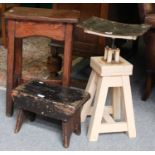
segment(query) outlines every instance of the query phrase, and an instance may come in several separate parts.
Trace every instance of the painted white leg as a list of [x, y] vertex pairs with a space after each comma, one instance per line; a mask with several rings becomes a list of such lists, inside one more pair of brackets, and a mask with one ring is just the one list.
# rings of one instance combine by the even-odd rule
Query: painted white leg
[[125, 102], [124, 99], [123, 87], [122, 86], [120, 90], [121, 92], [121, 120], [127, 122], [126, 115], [125, 107], [124, 102]]
[[92, 102], [94, 98], [96, 89], [96, 83], [97, 77], [96, 73], [92, 70], [90, 77], [88, 81], [88, 83], [85, 90], [90, 93], [91, 97], [90, 98], [84, 105], [81, 112], [81, 122], [84, 122], [88, 114], [90, 114], [90, 112], [89, 112], [92, 107]]
[[123, 85], [124, 101], [125, 106], [126, 116], [128, 127], [128, 134], [130, 138], [135, 138], [136, 136], [136, 132], [135, 123], [134, 116], [133, 107], [132, 98], [131, 89], [129, 76], [122, 76]]
[[90, 121], [88, 132], [88, 137], [89, 141], [96, 141], [98, 139], [98, 135], [101, 127], [101, 123], [103, 115], [105, 103], [107, 95], [108, 90], [107, 81], [109, 80], [104, 80], [107, 78], [102, 77], [98, 77], [97, 89], [95, 97], [93, 113]]
[[120, 120], [121, 118], [121, 88], [119, 87], [113, 87], [112, 90], [112, 100], [113, 112], [113, 116], [114, 120]]

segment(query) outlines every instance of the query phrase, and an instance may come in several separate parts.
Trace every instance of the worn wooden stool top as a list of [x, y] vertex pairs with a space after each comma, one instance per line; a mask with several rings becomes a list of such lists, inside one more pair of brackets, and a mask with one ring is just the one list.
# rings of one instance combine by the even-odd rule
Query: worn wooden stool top
[[58, 119], [65, 121], [73, 115], [76, 111], [80, 109], [85, 102], [90, 98], [89, 93], [86, 92], [80, 89], [63, 87], [58, 85], [48, 85], [43, 82], [39, 81], [29, 81], [29, 82], [18, 86], [17, 88], [13, 90], [12, 95], [17, 106], [19, 108], [33, 112], [37, 114]]
[[79, 15], [79, 11], [73, 10], [55, 10], [39, 8], [35, 8], [21, 7], [15, 7], [5, 13], [5, 17], [11, 19], [16, 19], [36, 21], [54, 22], [58, 22], [77, 23], [78, 21]]

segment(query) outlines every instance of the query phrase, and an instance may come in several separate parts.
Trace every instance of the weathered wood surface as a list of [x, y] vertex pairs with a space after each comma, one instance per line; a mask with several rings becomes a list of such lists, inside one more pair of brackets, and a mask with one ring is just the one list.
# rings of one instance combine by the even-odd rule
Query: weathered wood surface
[[150, 30], [150, 25], [145, 24], [139, 25], [141, 24], [126, 24], [117, 22], [104, 19], [96, 17], [91, 17], [89, 19], [78, 24], [77, 26], [83, 28], [86, 33], [88, 33], [96, 35], [108, 37], [113, 38], [131, 39], [135, 40], [137, 37], [143, 35], [149, 28]]
[[80, 12], [75, 10], [55, 10], [39, 8], [35, 8], [21, 7], [15, 7], [5, 13], [5, 17], [9, 19], [15, 19], [37, 21], [54, 22], [59, 22], [66, 23], [64, 22], [71, 23], [77, 23], [79, 18]]
[[81, 126], [80, 115], [81, 109], [80, 109], [66, 122], [62, 122], [62, 130], [63, 144], [66, 149], [68, 147], [70, 142], [70, 138], [72, 133], [73, 132], [78, 135], [82, 134], [81, 133]]
[[80, 117], [81, 109], [83, 105], [90, 97], [89, 93], [88, 93], [83, 90], [75, 88], [64, 87], [57, 85], [48, 85], [41, 81], [28, 81], [30, 82], [20, 85], [12, 91], [12, 97], [18, 109], [19, 107], [19, 112], [17, 116], [15, 131], [15, 133], [19, 132], [19, 131], [26, 116], [27, 111], [28, 112], [32, 112], [35, 116], [35, 114], [42, 115], [48, 117], [57, 119], [62, 121], [62, 129], [63, 145], [65, 148], [69, 147], [70, 139], [72, 132], [74, 132], [79, 135], [81, 132], [81, 121]]
[[82, 107], [82, 105], [90, 98], [89, 93], [86, 92], [80, 89], [74, 88], [69, 88], [56, 85], [48, 85], [42, 82], [36, 81], [31, 81], [29, 82], [21, 85], [12, 91], [12, 94], [14, 101], [18, 108], [19, 108], [33, 112], [37, 114], [58, 119], [65, 121], [71, 117], [78, 109]]
[[[69, 147], [70, 139], [70, 138], [73, 132], [78, 135], [82, 134], [81, 133], [81, 126], [80, 115], [81, 109], [82, 108], [78, 109], [74, 115], [72, 115], [72, 116], [69, 120], [65, 121], [62, 121], [62, 135], [63, 145], [66, 149], [67, 148]], [[24, 121], [27, 117], [28, 116], [32, 115], [34, 113], [31, 113], [22, 109], [21, 108], [18, 112], [16, 121], [16, 125], [15, 128], [14, 133], [18, 133], [20, 130]]]
[[52, 24], [52, 25], [49, 23], [39, 23], [41, 22], [37, 23], [32, 21], [27, 22], [29, 21], [24, 22], [26, 21], [22, 21], [20, 22], [16, 22], [16, 29], [15, 34], [17, 38], [22, 38], [32, 36], [42, 36], [46, 37], [45, 36], [56, 40], [63, 41], [65, 37], [65, 25], [60, 23], [61, 24], [55, 23]]
[[32, 8], [16, 7], [5, 13], [5, 16], [8, 20], [8, 43], [7, 66], [7, 80], [6, 115], [8, 116], [12, 116], [13, 112], [13, 104], [11, 96], [11, 92], [13, 88], [14, 88], [23, 81], [27, 80], [28, 79], [23, 79], [21, 74], [22, 68], [21, 64], [22, 60], [22, 40], [24, 37], [39, 36], [47, 37], [61, 41], [64, 41], [65, 45], [64, 52], [64, 58], [62, 78], [60, 79], [53, 79], [53, 78], [45, 82], [54, 83], [58, 83], [63, 85], [64, 86], [69, 86], [70, 84], [71, 79], [70, 79], [72, 60], [72, 37], [74, 24], [77, 23], [79, 16], [79, 12], [75, 11], [59, 10], [55, 10], [36, 8]]

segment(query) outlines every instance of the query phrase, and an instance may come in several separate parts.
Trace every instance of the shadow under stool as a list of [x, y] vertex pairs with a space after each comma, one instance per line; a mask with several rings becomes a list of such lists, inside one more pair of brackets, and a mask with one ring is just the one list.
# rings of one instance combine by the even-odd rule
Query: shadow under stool
[[[12, 95], [14, 102], [19, 110], [18, 112], [15, 130], [15, 134], [19, 131], [26, 116], [31, 116], [28, 114], [32, 114], [35, 115], [35, 114], [54, 119], [62, 121], [62, 127], [63, 145], [66, 149], [69, 145], [70, 137], [73, 131], [77, 134], [81, 134], [81, 121], [80, 117], [81, 109], [83, 105], [90, 97], [89, 93], [86, 92], [81, 89], [71, 87], [67, 87], [56, 85], [49, 85], [41, 81], [30, 81], [26, 83], [21, 85], [20, 85], [12, 91]], [[30, 118], [33, 119], [33, 117]]]

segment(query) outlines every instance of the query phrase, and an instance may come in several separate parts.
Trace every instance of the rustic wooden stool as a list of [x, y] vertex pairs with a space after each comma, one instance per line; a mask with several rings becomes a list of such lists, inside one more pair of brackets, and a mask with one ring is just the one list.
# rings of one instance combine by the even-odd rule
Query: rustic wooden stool
[[59, 83], [65, 86], [69, 86], [70, 82], [70, 78], [72, 57], [72, 37], [73, 27], [78, 21], [79, 16], [79, 12], [74, 10], [73, 11], [67, 10], [56, 10], [37, 8], [15, 7], [5, 13], [5, 16], [8, 20], [8, 43], [7, 66], [7, 84], [6, 107], [6, 112], [7, 116], [12, 116], [13, 112], [13, 105], [11, 96], [11, 92], [13, 88], [14, 88], [22, 82], [26, 80], [22, 78], [22, 39], [26, 37], [35, 36], [42, 36], [50, 38], [56, 40], [60, 41], [64, 41], [64, 55], [63, 68], [62, 79], [52, 80], [47, 81], [50, 82]]
[[81, 108], [85, 102], [89, 99], [90, 95], [86, 92], [80, 89], [74, 88], [69, 88], [56, 85], [50, 85], [43, 83], [45, 82], [37, 81], [28, 81], [30, 82], [20, 85], [12, 91], [12, 96], [14, 101], [16, 105], [19, 110], [17, 117], [16, 127], [15, 129], [15, 133], [19, 131], [25, 117], [25, 114], [31, 112], [32, 114], [36, 114], [63, 121], [62, 122], [63, 142], [64, 147], [67, 148], [69, 145], [70, 137], [72, 132], [75, 132], [76, 134], [80, 134], [81, 130], [81, 125], [80, 116]]
[[[114, 62], [108, 63], [106, 62], [103, 57], [91, 57], [90, 67], [91, 65], [92, 69], [92, 70], [86, 89], [91, 95], [91, 97], [88, 101], [83, 107], [81, 114], [81, 122], [85, 121], [86, 117], [90, 114], [92, 116], [90, 122], [88, 132], [88, 137], [90, 141], [95, 141], [98, 139], [98, 135], [99, 133], [122, 132], [127, 131], [129, 135], [129, 137], [136, 137], [135, 123], [134, 118], [132, 99], [131, 92], [129, 77], [132, 73], [132, 69], [133, 67], [131, 64], [121, 57], [120, 58], [120, 62], [118, 63], [112, 63]], [[108, 90], [111, 86], [112, 88], [112, 97], [111, 95], [112, 101], [112, 105], [105, 106]], [[123, 104], [122, 100], [123, 98], [124, 102]]]

